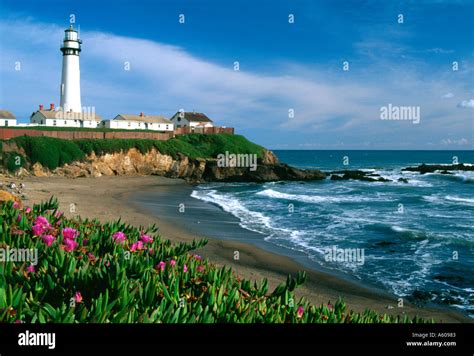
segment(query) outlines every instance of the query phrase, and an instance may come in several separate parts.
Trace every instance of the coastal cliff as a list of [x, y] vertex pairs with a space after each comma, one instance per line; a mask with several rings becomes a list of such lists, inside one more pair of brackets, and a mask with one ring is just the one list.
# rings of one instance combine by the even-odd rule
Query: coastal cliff
[[181, 178], [193, 183], [217, 181], [228, 182], [263, 182], [283, 180], [318, 180], [326, 178], [326, 174], [318, 170], [304, 170], [295, 168], [279, 162], [276, 156], [270, 150], [264, 150], [261, 158], [259, 158], [255, 170], [251, 170], [247, 167], [220, 167], [216, 158], [191, 158], [180, 153], [174, 158], [170, 155], [160, 153], [154, 148], [148, 152], [142, 154], [136, 147], [125, 151], [96, 155], [94, 152], [81, 161], [76, 161], [57, 168], [53, 170], [44, 167], [38, 162], [32, 165], [30, 171], [33, 176], [49, 176], [54, 175], [74, 178], [81, 177], [93, 177], [121, 175], [156, 175], [174, 178]]
[[[215, 182], [258, 182], [285, 181], [309, 181], [329, 179], [333, 181], [348, 180], [358, 180], [370, 182], [390, 182], [391, 180], [374, 173], [358, 170], [348, 170], [325, 172], [315, 169], [299, 169], [280, 162], [272, 152], [248, 140], [244, 136], [226, 134], [206, 135], [193, 134], [179, 136], [166, 141], [138, 139], [90, 139], [68, 140], [46, 137], [18, 137], [13, 139], [0, 141], [0, 174], [14, 175], [81, 177], [157, 175], [173, 178], [180, 178], [192, 183]], [[417, 171], [421, 174], [438, 171], [449, 175], [451, 170], [473, 170], [472, 165], [457, 165], [422, 165], [418, 167], [407, 167], [403, 171]], [[222, 161], [221, 156], [245, 157], [248, 161]], [[397, 182], [408, 183], [408, 178], [400, 177]]]

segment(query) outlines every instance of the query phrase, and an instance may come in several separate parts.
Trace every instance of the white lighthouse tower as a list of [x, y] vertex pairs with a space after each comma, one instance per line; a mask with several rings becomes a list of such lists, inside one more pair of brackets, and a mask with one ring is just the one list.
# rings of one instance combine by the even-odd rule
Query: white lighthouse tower
[[70, 24], [70, 28], [66, 29], [63, 43], [60, 49], [63, 54], [62, 72], [62, 76], [60, 90], [60, 105], [64, 113], [65, 112], [82, 112], [80, 86], [80, 77], [79, 54], [81, 50], [81, 45], [82, 41], [79, 38], [78, 33]]

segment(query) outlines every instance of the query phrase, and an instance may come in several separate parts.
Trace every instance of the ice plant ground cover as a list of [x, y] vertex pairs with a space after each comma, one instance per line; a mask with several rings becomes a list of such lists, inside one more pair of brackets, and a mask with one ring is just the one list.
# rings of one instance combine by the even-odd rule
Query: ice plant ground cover
[[27, 209], [8, 201], [0, 207], [0, 248], [18, 248], [38, 249], [38, 263], [34, 266], [28, 262], [0, 262], [0, 322], [17, 323], [25, 322], [86, 323], [133, 323], [137, 322], [156, 323], [266, 322], [271, 323], [357, 323], [424, 322], [423, 319], [382, 315], [370, 310], [360, 313], [349, 311], [341, 300], [332, 304], [316, 306], [311, 305], [303, 298], [295, 298], [294, 289], [305, 281], [305, 272], [290, 277], [273, 291], [269, 293], [267, 281], [255, 282], [239, 278], [228, 268], [215, 266], [207, 260], [190, 252], [205, 245], [205, 240], [173, 245], [159, 236], [155, 226], [137, 228], [118, 221], [103, 224], [96, 220], [76, 218], [66, 218], [58, 209], [57, 200], [51, 200]]

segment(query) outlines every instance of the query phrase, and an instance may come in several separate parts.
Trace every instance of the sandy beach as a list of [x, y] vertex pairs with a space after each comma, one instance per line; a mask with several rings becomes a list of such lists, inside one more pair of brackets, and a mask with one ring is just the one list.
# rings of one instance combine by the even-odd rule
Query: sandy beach
[[[233, 217], [223, 212], [216, 212], [217, 207], [210, 206], [208, 211], [202, 204], [198, 214], [195, 209], [187, 209], [190, 214], [186, 215], [186, 208], [192, 208], [194, 198], [188, 197], [193, 187], [180, 180], [153, 176], [135, 177], [115, 177], [85, 178], [72, 179], [61, 177], [31, 177], [20, 179], [4, 179], [4, 181], [25, 182], [25, 192], [28, 199], [23, 202], [26, 206], [49, 199], [52, 195], [58, 198], [61, 209], [69, 216], [80, 215], [81, 217], [97, 218], [103, 222], [120, 218], [124, 221], [137, 226], [142, 225], [156, 224], [162, 236], [173, 241], [190, 241], [194, 239], [207, 238], [210, 242], [198, 252], [218, 265], [230, 266], [239, 276], [255, 280], [267, 278], [271, 289], [285, 280], [287, 274], [303, 270], [308, 272], [308, 281], [296, 291], [298, 296], [304, 296], [315, 304], [333, 302], [341, 296], [352, 310], [360, 311], [370, 308], [382, 313], [416, 315], [441, 322], [470, 322], [470, 319], [459, 313], [445, 309], [418, 307], [405, 301], [402, 308], [397, 306], [397, 297], [323, 271], [310, 270], [303, 265], [285, 256], [259, 248], [258, 243], [252, 243], [252, 233], [240, 227]], [[162, 207], [152, 213], [147, 206], [147, 200]], [[185, 213], [178, 212], [180, 203], [184, 204]], [[233, 259], [238, 250], [239, 260]], [[201, 231], [210, 231], [205, 237]], [[215, 221], [217, 215], [220, 221]]]

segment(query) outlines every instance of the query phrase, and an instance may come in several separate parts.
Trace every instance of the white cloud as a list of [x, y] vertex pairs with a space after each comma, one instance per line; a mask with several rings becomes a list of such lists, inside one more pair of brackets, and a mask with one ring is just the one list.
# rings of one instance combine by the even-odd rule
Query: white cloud
[[454, 50], [449, 50], [441, 48], [431, 48], [426, 50], [426, 52], [430, 53], [441, 54], [450, 54], [454, 52]]
[[450, 92], [442, 96], [443, 99], [453, 98], [454, 96], [454, 94]]
[[465, 100], [461, 101], [458, 105], [459, 108], [474, 108], [474, 99], [469, 99], [471, 100]]
[[445, 138], [447, 139], [442, 139], [441, 142], [444, 145], [455, 145], [464, 146], [469, 145], [469, 140], [465, 138], [455, 139]]
[[[81, 56], [81, 72], [83, 105], [95, 105], [98, 114], [110, 119], [120, 112], [133, 113], [143, 112], [170, 116], [179, 109], [202, 111], [215, 118], [218, 124], [245, 129], [272, 131], [282, 143], [291, 135], [317, 135], [335, 144], [342, 141], [342, 133], [344, 142], [367, 142], [371, 137], [399, 142], [401, 137], [408, 141], [419, 142], [423, 135], [462, 134], [470, 124], [468, 113], [460, 114], [447, 100], [432, 100], [447, 88], [463, 95], [469, 95], [463, 83], [433, 72], [429, 80], [411, 67], [406, 68], [396, 63], [381, 63], [382, 71], [371, 72], [374, 68], [359, 69], [352, 66], [350, 72], [330, 71], [323, 67], [304, 66], [291, 63], [270, 74], [261, 74], [241, 64], [246, 69], [235, 73], [232, 63], [216, 63], [205, 59], [203, 55], [192, 54], [180, 47], [143, 39], [119, 36], [107, 33], [82, 31], [83, 49]], [[17, 113], [29, 114], [41, 103], [58, 102], [61, 65], [59, 42], [63, 35], [63, 29], [57, 26], [21, 21], [0, 21], [0, 32], [10, 34], [1, 41], [0, 105]], [[379, 119], [379, 108], [390, 103], [394, 105], [420, 106], [422, 115], [420, 129], [400, 122], [386, 122]], [[21, 60], [22, 69], [19, 73], [13, 70], [13, 64]], [[131, 71], [124, 71], [125, 61], [130, 62]], [[289, 119], [288, 109], [294, 109], [295, 117]], [[27, 48], [22, 43], [30, 44]]]

